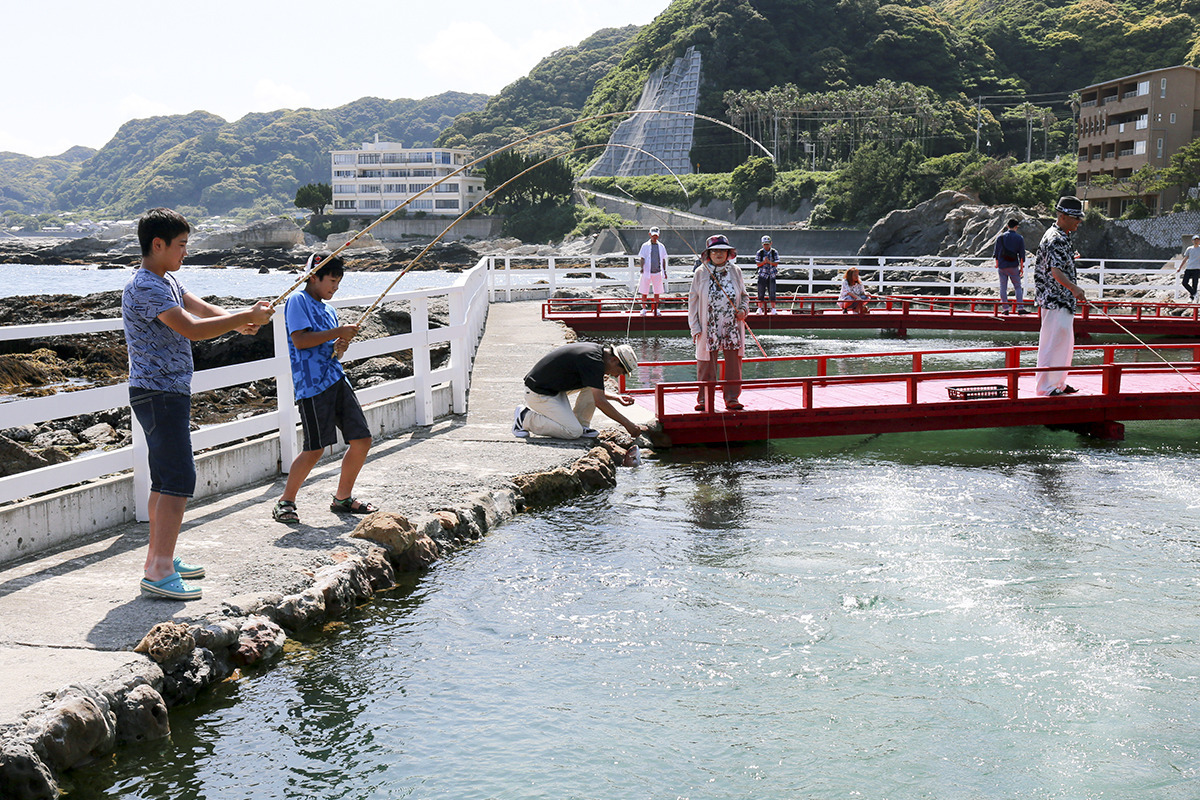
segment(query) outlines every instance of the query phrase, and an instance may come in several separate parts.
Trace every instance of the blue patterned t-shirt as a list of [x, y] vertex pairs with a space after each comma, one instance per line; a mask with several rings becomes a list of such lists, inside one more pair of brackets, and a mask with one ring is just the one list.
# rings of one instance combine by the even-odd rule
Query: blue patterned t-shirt
[[288, 343], [296, 400], [318, 395], [344, 377], [344, 370], [340, 361], [334, 357], [334, 339], [314, 347], [301, 349], [296, 347], [291, 337], [293, 333], [308, 330], [315, 332], [326, 331], [338, 327], [338, 318], [334, 310], [305, 291], [298, 291], [289, 298], [285, 306], [285, 318], [288, 335]]
[[146, 389], [186, 394], [191, 394], [190, 382], [193, 372], [192, 342], [157, 319], [160, 314], [176, 306], [182, 307], [185, 290], [175, 277], [169, 273], [161, 277], [146, 268], [139, 268], [124, 288], [122, 299], [122, 314], [129, 361], [130, 386]]

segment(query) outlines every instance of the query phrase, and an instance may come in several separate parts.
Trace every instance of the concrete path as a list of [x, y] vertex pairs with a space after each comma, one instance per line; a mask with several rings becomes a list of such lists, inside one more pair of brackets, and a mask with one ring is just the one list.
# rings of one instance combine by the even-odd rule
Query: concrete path
[[[297, 500], [302, 524], [295, 528], [273, 522], [269, 510], [282, 491], [284, 479], [190, 504], [177, 551], [184, 560], [206, 566], [203, 599], [188, 603], [141, 597], [138, 590], [147, 539], [147, 524], [129, 524], [73, 548], [0, 569], [0, 725], [16, 722], [24, 712], [39, 709], [46, 694], [69, 684], [94, 685], [124, 665], [145, 658], [130, 651], [156, 623], [168, 620], [190, 622], [225, 608], [226, 602], [241, 595], [297, 592], [308, 582], [304, 572], [329, 563], [329, 553], [342, 545], [359, 520], [329, 512], [329, 499], [336, 487], [339, 461], [330, 458], [317, 465]], [[356, 494], [385, 509], [409, 515], [456, 505], [481, 490], [507, 487], [512, 476], [549, 469], [575, 461], [589, 446], [585, 441], [564, 442], [535, 438], [520, 441], [511, 435], [512, 411], [524, 391], [519, 380], [542, 354], [565, 341], [565, 327], [540, 320], [540, 303], [493, 304], [474, 367], [466, 417], [454, 417], [375, 444], [356, 485]], [[613, 423], [598, 414], [596, 423]]]

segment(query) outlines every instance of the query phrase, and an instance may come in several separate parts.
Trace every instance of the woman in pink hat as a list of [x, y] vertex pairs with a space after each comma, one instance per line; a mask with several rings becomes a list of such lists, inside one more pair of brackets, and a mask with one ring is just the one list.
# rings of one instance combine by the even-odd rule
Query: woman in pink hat
[[[688, 319], [691, 333], [696, 345], [697, 381], [716, 381], [720, 379], [719, 357], [723, 354], [725, 361], [725, 379], [722, 387], [726, 409], [737, 412], [745, 407], [739, 401], [745, 338], [743, 322], [748, 313], [750, 300], [742, 275], [735, 262], [737, 253], [723, 234], [709, 237], [693, 277], [689, 297]], [[704, 389], [698, 391], [696, 410], [705, 410]]]

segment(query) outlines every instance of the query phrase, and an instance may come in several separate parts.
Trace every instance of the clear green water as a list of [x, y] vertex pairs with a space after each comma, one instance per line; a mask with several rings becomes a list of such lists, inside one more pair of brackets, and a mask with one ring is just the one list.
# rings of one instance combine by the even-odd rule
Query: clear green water
[[442, 563], [409, 589], [393, 593], [289, 649], [279, 665], [219, 687], [198, 704], [173, 711], [171, 740], [121, 751], [112, 762], [72, 776], [70, 798], [1128, 798], [1200, 797], [1200, 499], [1200, 450], [1193, 423], [1137, 423], [1122, 443], [1100, 443], [1040, 428], [833, 438], [743, 447], [680, 450], [622, 473], [615, 491], [514, 520]]

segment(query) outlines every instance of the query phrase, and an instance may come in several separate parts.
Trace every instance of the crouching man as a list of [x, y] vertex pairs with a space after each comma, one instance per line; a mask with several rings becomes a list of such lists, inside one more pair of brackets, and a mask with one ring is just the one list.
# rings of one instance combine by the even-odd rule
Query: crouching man
[[[604, 383], [605, 376], [629, 375], [637, 366], [637, 360], [630, 345], [609, 347], [594, 343], [572, 343], [555, 349], [539, 360], [524, 378], [525, 387], [524, 404], [515, 407], [512, 434], [519, 438], [527, 438], [531, 433], [559, 439], [593, 438], [599, 433], [590, 426], [593, 415], [597, 409], [622, 426], [636, 439], [645, 429], [624, 416], [612, 403], [630, 406], [634, 401], [631, 396], [607, 392]], [[577, 395], [572, 406], [571, 395]]]

